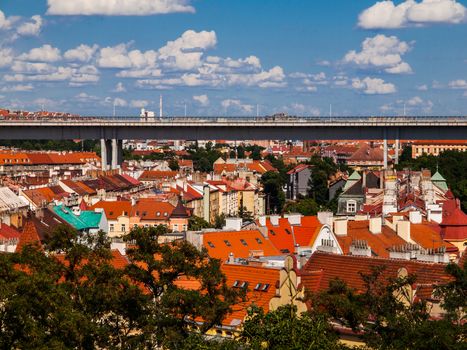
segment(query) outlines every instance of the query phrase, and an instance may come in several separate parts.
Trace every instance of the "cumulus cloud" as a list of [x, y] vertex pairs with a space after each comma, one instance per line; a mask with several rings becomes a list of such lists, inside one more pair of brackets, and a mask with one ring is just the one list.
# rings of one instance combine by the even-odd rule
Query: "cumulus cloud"
[[200, 104], [201, 106], [205, 107], [209, 105], [209, 99], [207, 95], [205, 94], [201, 95], [195, 95], [193, 96], [193, 100]]
[[367, 77], [363, 79], [354, 78], [352, 81], [352, 86], [354, 89], [361, 90], [365, 94], [373, 95], [376, 94], [390, 94], [396, 92], [396, 88], [394, 84], [390, 83], [386, 83], [383, 79]]
[[417, 90], [422, 91], [426, 91], [428, 90], [428, 86], [426, 84], [422, 84], [422, 85], [417, 86]]
[[411, 48], [411, 44], [404, 41], [400, 41], [396, 36], [387, 36], [380, 34], [374, 37], [365, 39], [362, 44], [362, 50], [358, 52], [354, 50], [348, 52], [344, 57], [343, 62], [347, 64], [353, 64], [362, 69], [383, 69], [386, 73], [397, 74], [405, 74], [413, 72], [410, 65], [402, 60], [402, 56], [408, 52]]
[[448, 86], [453, 89], [467, 89], [467, 82], [466, 80], [458, 79], [459, 80], [455, 80], [448, 83]]
[[126, 92], [126, 89], [122, 82], [118, 82], [113, 91], [114, 92], [120, 93], [122, 92]]
[[148, 106], [149, 105], [149, 101], [145, 100], [131, 100], [130, 105], [130, 107], [135, 108], [144, 108]]
[[440, 23], [448, 23], [455, 24], [463, 22], [467, 19], [467, 9], [461, 4], [455, 0], [423, 0], [420, 2], [413, 0], [407, 0], [397, 5], [392, 1], [380, 1], [362, 12], [359, 16], [358, 24], [361, 28], [368, 29], [391, 29]]
[[13, 61], [14, 56], [13, 54], [13, 50], [9, 48], [0, 48], [0, 67], [5, 67], [10, 65]]
[[48, 44], [46, 44], [40, 47], [31, 49], [28, 53], [24, 53], [17, 58], [24, 61], [45, 62], [55, 62], [61, 60], [61, 54], [59, 49], [55, 48]]
[[98, 46], [96, 45], [90, 46], [83, 44], [82, 44], [77, 47], [73, 49], [67, 50], [63, 55], [66, 60], [70, 61], [85, 62], [89, 62], [94, 56], [98, 48]]
[[121, 98], [116, 98], [114, 99], [113, 100], [113, 105], [117, 107], [124, 107], [128, 106], [128, 102], [125, 100]]
[[48, 0], [48, 7], [47, 14], [52, 15], [94, 15], [117, 16], [127, 16], [125, 15], [141, 16], [182, 12], [194, 13], [195, 9], [189, 5], [189, 0], [72, 0]]
[[37, 36], [40, 32], [43, 24], [43, 20], [41, 16], [37, 15], [33, 15], [35, 16], [32, 16], [30, 21], [27, 21], [23, 23], [17, 28], [17, 32], [19, 35], [26, 36]]
[[5, 92], [25, 92], [32, 91], [34, 87], [30, 84], [17, 84], [19, 85], [14, 85], [3, 87], [2, 87], [0, 91]]
[[222, 101], [221, 100], [221, 105], [227, 113], [227, 110], [231, 109], [239, 111], [243, 113], [252, 113], [253, 109], [253, 105], [247, 104], [243, 104], [240, 100], [236, 99], [226, 99]]

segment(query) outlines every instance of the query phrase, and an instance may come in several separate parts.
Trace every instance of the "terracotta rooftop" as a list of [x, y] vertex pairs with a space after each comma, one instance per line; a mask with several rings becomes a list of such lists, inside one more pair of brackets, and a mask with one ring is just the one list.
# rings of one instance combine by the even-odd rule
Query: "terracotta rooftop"
[[42, 244], [38, 233], [35, 226], [31, 221], [27, 221], [20, 236], [19, 241], [16, 247], [16, 252], [20, 252], [25, 246], [30, 245], [34, 245], [42, 249]]

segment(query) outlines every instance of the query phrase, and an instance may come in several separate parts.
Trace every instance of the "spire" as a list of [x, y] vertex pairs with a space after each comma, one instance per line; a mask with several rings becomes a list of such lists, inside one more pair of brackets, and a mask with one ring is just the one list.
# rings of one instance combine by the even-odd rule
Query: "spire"
[[38, 248], [42, 250], [42, 244], [39, 235], [35, 226], [33, 222], [31, 221], [27, 221], [22, 233], [19, 239], [19, 241], [16, 247], [16, 252], [20, 252], [25, 246], [30, 245], [34, 245], [38, 247]]
[[171, 214], [171, 218], [188, 218], [189, 216], [187, 212], [187, 210], [183, 205], [180, 197], [176, 206], [172, 212]]

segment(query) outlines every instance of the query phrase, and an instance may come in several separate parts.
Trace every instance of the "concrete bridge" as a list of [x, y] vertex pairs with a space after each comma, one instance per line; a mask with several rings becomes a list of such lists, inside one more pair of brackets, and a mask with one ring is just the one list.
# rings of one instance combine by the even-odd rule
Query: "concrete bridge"
[[72, 117], [61, 119], [8, 119], [0, 120], [0, 138], [5, 140], [24, 139], [101, 139], [103, 166], [116, 168], [121, 161], [121, 145], [123, 139], [141, 139], [204, 140], [216, 139], [243, 140], [341, 140], [353, 139], [384, 140], [387, 150], [387, 139], [400, 140], [448, 139], [467, 140], [467, 116], [399, 117], [303, 117], [274, 116], [270, 117], [121, 117]]

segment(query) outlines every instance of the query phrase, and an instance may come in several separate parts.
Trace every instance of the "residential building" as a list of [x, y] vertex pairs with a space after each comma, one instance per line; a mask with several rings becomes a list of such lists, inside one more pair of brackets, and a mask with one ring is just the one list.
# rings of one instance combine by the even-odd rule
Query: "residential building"
[[437, 156], [441, 153], [447, 150], [467, 151], [467, 142], [464, 140], [424, 140], [420, 141], [414, 141], [412, 144], [412, 158], [414, 159], [424, 154]]
[[309, 184], [310, 179], [312, 172], [312, 166], [305, 164], [299, 164], [294, 168], [287, 173], [288, 176], [286, 198], [292, 200], [296, 200], [300, 197], [304, 197], [308, 194]]

